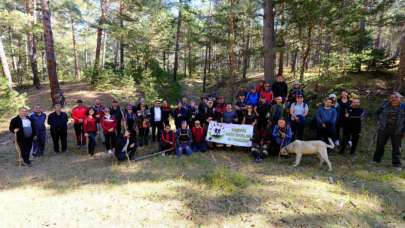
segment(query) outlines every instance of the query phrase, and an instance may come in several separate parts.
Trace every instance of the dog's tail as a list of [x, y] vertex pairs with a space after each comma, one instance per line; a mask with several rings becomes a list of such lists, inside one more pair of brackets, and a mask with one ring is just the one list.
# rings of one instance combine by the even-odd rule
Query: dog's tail
[[329, 144], [327, 144], [325, 143], [327, 148], [334, 149], [335, 146], [333, 140], [330, 138], [328, 138]]

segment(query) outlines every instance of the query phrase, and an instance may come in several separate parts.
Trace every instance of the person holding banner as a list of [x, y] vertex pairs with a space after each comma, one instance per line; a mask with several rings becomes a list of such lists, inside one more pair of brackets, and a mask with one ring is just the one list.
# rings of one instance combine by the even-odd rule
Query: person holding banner
[[247, 105], [247, 111], [242, 122], [242, 124], [245, 124], [255, 126], [257, 122], [257, 117], [255, 113], [254, 114], [253, 106], [249, 105]]
[[192, 155], [192, 151], [193, 152], [190, 146], [191, 146], [192, 138], [190, 129], [188, 127], [187, 121], [185, 120], [183, 120], [181, 124], [181, 128], [177, 130], [177, 140], [176, 147], [177, 145], [176, 151], [176, 155], [179, 157], [184, 154], [188, 155], [188, 156]]
[[291, 128], [287, 125], [286, 121], [284, 118], [280, 118], [277, 123], [272, 132], [273, 143], [272, 148], [272, 154], [275, 155], [279, 154], [281, 148], [285, 147], [286, 146], [291, 142], [293, 135]]

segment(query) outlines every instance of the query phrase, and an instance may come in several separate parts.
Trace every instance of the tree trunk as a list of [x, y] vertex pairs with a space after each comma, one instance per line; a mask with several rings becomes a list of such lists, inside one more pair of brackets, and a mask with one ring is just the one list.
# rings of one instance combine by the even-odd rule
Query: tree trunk
[[17, 59], [15, 53], [13, 42], [14, 40], [11, 27], [9, 27], [8, 30], [9, 39], [10, 43], [10, 51], [12, 62], [12, 67], [13, 71], [17, 71], [18, 65], [17, 67], [18, 63], [17, 65]]
[[163, 54], [163, 69], [166, 70], [166, 52], [164, 49]]
[[405, 91], [405, 34], [405, 23], [402, 27], [402, 37], [400, 43], [400, 54], [399, 73], [399, 77], [400, 81], [401, 91], [403, 94]]
[[234, 0], [229, 0], [230, 2], [230, 11], [228, 17], [229, 32], [228, 35], [228, 60], [229, 74], [231, 82], [231, 95], [232, 99], [234, 99], [235, 91], [236, 73], [236, 60], [235, 45], [236, 41], [235, 30], [235, 25], [234, 4]]
[[57, 103], [57, 96], [62, 96], [57, 75], [57, 70], [56, 59], [55, 55], [54, 48], [53, 34], [51, 24], [51, 17], [48, 2], [47, 0], [41, 0], [42, 10], [43, 27], [44, 33], [44, 38], [46, 53], [48, 75], [50, 83], [51, 96], [53, 105]]
[[80, 69], [78, 57], [77, 53], [76, 40], [75, 31], [74, 20], [72, 15], [70, 15], [71, 23], [72, 37], [73, 49], [74, 59], [75, 67], [74, 72], [75, 70], [75, 76], [76, 80], [80, 80]]
[[285, 21], [284, 9], [285, 3], [284, 5], [284, 0], [281, 0], [280, 3], [280, 20], [281, 22], [279, 34], [280, 38], [280, 45], [279, 50], [280, 48], [279, 54], [278, 71], [278, 75], [283, 75], [284, 63], [284, 52], [285, 44], [284, 37], [285, 29], [284, 31]]
[[175, 56], [174, 63], [173, 76], [173, 80], [176, 81], [177, 79], [177, 74], [179, 62], [179, 43], [181, 32], [182, 14], [182, 0], [179, 0], [179, 10], [177, 22], [176, 40], [175, 43]]
[[108, 38], [106, 30], [103, 31], [103, 36], [102, 41], [103, 39], [102, 50], [101, 65], [101, 69], [104, 69], [105, 67], [106, 58], [106, 54], [107, 38]]
[[264, 0], [264, 4], [263, 31], [263, 39], [264, 61], [264, 77], [266, 81], [274, 81], [275, 77], [274, 72], [274, 62], [275, 52], [274, 48], [275, 44], [274, 43], [275, 39], [274, 28], [274, 13], [273, 9], [274, 7], [273, 0]]
[[96, 51], [94, 64], [94, 68], [91, 81], [91, 84], [94, 85], [98, 79], [100, 72], [100, 56], [102, 43], [103, 29], [103, 25], [105, 24], [106, 20], [106, 14], [107, 0], [100, 0], [101, 14], [100, 18], [99, 25], [97, 28], [97, 34]]
[[0, 57], [1, 63], [3, 70], [3, 72], [6, 77], [8, 81], [8, 87], [11, 91], [13, 87], [13, 85], [12, 78], [8, 64], [7, 58], [6, 57], [4, 48], [2, 40], [0, 35]]
[[[124, 55], [125, 49], [124, 51], [125, 46], [123, 37], [121, 35], [120, 43], [119, 47], [120, 47], [120, 65], [120, 70], [123, 71], [125, 66], [124, 61]], [[124, 28], [124, 24], [123, 15], [125, 11], [125, 4], [123, 0], [121, 0], [120, 3], [120, 28], [122, 29]]]
[[209, 45], [208, 42], [210, 41], [207, 41], [206, 43], [205, 54], [204, 61], [204, 65], [203, 82], [203, 93], [207, 92], [206, 91], [206, 84], [207, 76], [208, 60]]
[[312, 25], [308, 25], [307, 45], [304, 53], [303, 53], [301, 69], [300, 76], [300, 81], [303, 82], [304, 80], [304, 74], [308, 59], [308, 57], [310, 52], [311, 46], [311, 41]]
[[38, 72], [37, 54], [36, 41], [34, 37], [33, 32], [32, 30], [36, 20], [36, 0], [25, 0], [26, 9], [26, 13], [30, 16], [32, 21], [30, 25], [29, 30], [27, 33], [27, 42], [29, 57], [29, 61], [30, 63], [33, 76], [33, 84], [37, 90], [40, 88], [40, 82]]
[[249, 51], [250, 45], [250, 41], [251, 37], [250, 32], [250, 19], [248, 19], [248, 22], [245, 31], [244, 37], [243, 52], [242, 57], [243, 55], [242, 66], [242, 78], [245, 79], [247, 78], [247, 71], [249, 67], [250, 49]]

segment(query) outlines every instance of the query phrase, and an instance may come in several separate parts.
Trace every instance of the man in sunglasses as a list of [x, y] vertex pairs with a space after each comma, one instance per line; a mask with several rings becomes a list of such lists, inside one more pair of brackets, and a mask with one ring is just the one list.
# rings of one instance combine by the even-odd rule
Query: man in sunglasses
[[393, 92], [390, 96], [388, 101], [381, 106], [377, 112], [377, 141], [376, 150], [373, 159], [373, 163], [380, 163], [382, 159], [384, 152], [384, 148], [389, 138], [392, 144], [392, 163], [395, 168], [399, 171], [401, 171], [401, 154], [400, 150], [402, 137], [405, 131], [405, 104], [401, 103], [402, 95], [397, 92]]

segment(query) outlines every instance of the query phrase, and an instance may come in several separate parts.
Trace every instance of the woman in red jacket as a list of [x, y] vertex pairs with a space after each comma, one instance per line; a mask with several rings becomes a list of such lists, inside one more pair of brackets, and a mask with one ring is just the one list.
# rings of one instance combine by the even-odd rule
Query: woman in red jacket
[[104, 110], [104, 116], [102, 117], [100, 122], [102, 127], [105, 139], [105, 143], [106, 149], [108, 154], [113, 154], [113, 151], [115, 147], [116, 141], [116, 121], [112, 115], [110, 113], [110, 109], [106, 108]]
[[208, 147], [207, 143], [205, 139], [206, 133], [205, 128], [201, 127], [201, 124], [199, 120], [197, 120], [194, 122], [194, 126], [192, 129], [192, 135], [193, 141], [191, 147], [194, 152], [206, 152], [208, 148]]
[[80, 147], [86, 144], [86, 139], [84, 135], [83, 122], [87, 115], [88, 109], [83, 103], [83, 101], [79, 99], [79, 100], [76, 101], [77, 105], [77, 106], [72, 109], [71, 116], [74, 122], [74, 128], [76, 136], [77, 146]]
[[83, 127], [85, 134], [85, 135], [88, 140], [88, 153], [92, 156], [94, 155], [94, 151], [96, 143], [97, 127], [97, 121], [95, 109], [91, 107], [92, 108], [89, 108], [87, 117], [84, 119], [83, 123]]

